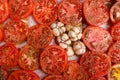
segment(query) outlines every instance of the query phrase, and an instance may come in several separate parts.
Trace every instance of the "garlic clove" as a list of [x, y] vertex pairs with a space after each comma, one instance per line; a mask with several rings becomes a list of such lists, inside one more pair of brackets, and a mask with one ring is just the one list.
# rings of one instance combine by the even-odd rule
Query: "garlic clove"
[[51, 26], [52, 30], [53, 29], [57, 27], [57, 24], [56, 23], [52, 23]]
[[73, 52], [72, 46], [71, 48], [70, 46], [66, 48], [67, 54], [69, 57], [74, 55], [74, 50]]
[[65, 43], [69, 45], [72, 43], [70, 39], [65, 42]]
[[59, 43], [60, 46], [65, 49], [66, 47], [67, 49], [68, 45], [64, 43]]
[[70, 38], [75, 37], [76, 37], [76, 33], [74, 31], [70, 31], [69, 30], [68, 35]]
[[56, 28], [54, 28], [53, 31], [54, 36], [59, 36], [60, 34], [59, 30]]
[[61, 22], [58, 22], [57, 25], [59, 27], [61, 27], [65, 25]]
[[77, 34], [80, 32], [78, 27], [73, 27], [72, 30]]
[[69, 39], [69, 37], [65, 32], [61, 37], [62, 40], [65, 41]]
[[77, 36], [78, 39], [80, 40], [82, 37], [82, 33], [79, 33]]

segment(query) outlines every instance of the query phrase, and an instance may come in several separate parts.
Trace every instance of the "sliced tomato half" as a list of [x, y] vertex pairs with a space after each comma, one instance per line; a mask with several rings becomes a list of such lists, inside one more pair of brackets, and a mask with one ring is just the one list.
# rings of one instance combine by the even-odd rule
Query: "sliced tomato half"
[[21, 19], [26, 18], [32, 13], [33, 7], [33, 0], [11, 0], [9, 1], [10, 9], [10, 18], [12, 19], [16, 19], [14, 20], [18, 19]]
[[85, 52], [87, 53], [83, 54], [80, 60], [80, 64], [83, 68], [85, 72], [86, 70], [87, 76], [88, 74], [89, 79], [92, 78], [97, 78], [107, 75], [109, 70], [111, 66], [111, 61], [109, 56], [104, 53], [96, 52]]
[[0, 66], [4, 69], [8, 70], [9, 69], [15, 68], [17, 66], [19, 53], [17, 48], [12, 44], [6, 44], [1, 47], [0, 48]]
[[85, 78], [87, 78], [84, 71], [83, 71], [82, 67], [78, 64], [76, 60], [72, 60], [74, 61], [69, 61], [67, 66], [67, 70], [63, 73], [64, 77], [69, 80], [88, 80]]
[[4, 28], [4, 34], [5, 34], [4, 38], [5, 42], [10, 43], [17, 45], [18, 45], [22, 43], [26, 40], [28, 32], [28, 25], [22, 21], [20, 20], [11, 20], [9, 21], [5, 24], [3, 30]]
[[45, 73], [52, 74], [56, 74], [56, 75], [60, 74], [65, 71], [67, 64], [68, 59], [67, 54], [63, 48], [59, 46], [55, 45], [51, 45], [49, 46], [41, 53], [40, 58], [40, 64], [41, 68]]
[[82, 2], [81, 4], [80, 0], [64, 0], [59, 4], [58, 9], [58, 17], [60, 21], [66, 24], [72, 25], [76, 25], [80, 23], [82, 20]]
[[29, 44], [38, 49], [47, 47], [51, 42], [53, 37], [53, 35], [52, 31], [49, 26], [43, 25], [38, 25], [31, 27], [28, 32], [27, 40], [28, 44]]
[[112, 43], [112, 38], [110, 34], [107, 30], [104, 29], [99, 27], [89, 26], [86, 28], [85, 29], [83, 32], [82, 38], [85, 44], [90, 50], [99, 52], [103, 52], [107, 51], [109, 47]]
[[57, 18], [57, 7], [58, 3], [57, 0], [35, 0], [35, 1], [33, 9], [33, 16], [36, 21], [40, 24], [44, 24], [49, 25], [54, 22]]
[[26, 70], [35, 70], [39, 68], [39, 56], [40, 54], [38, 50], [33, 47], [29, 45], [24, 46], [22, 49], [21, 47], [20, 54], [18, 61], [18, 62], [21, 68], [25, 69]]
[[109, 19], [109, 11], [107, 6], [106, 5], [104, 0], [85, 0], [84, 3], [83, 10], [84, 16], [87, 22], [91, 25], [97, 26], [101, 25], [105, 23], [107, 23], [107, 22]]

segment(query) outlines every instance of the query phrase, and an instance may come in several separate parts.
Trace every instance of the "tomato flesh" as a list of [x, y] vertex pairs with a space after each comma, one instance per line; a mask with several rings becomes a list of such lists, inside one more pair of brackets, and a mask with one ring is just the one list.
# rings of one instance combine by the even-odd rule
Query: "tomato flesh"
[[84, 42], [89, 49], [93, 51], [102, 52], [108, 51], [107, 50], [112, 43], [112, 38], [108, 31], [106, 31], [106, 30], [99, 27], [89, 26], [83, 31], [83, 35], [82, 38]]
[[10, 20], [12, 21], [7, 22], [4, 27], [4, 31], [5, 35], [4, 39], [7, 43], [11, 43], [17, 45], [21, 44], [22, 43], [26, 40], [28, 32], [28, 25], [23, 22], [24, 21], [20, 21], [18, 20], [14, 21]]
[[54, 22], [57, 18], [57, 3], [58, 5], [57, 0], [35, 0], [35, 4], [33, 10], [33, 15], [36, 21], [40, 24], [44, 24], [49, 25]]
[[73, 60], [75, 61], [69, 61], [68, 64], [67, 69], [63, 74], [65, 77], [66, 78], [69, 80], [86, 80], [85, 77], [86, 77], [81, 66], [76, 62], [78, 61]]
[[51, 29], [49, 28], [51, 27], [41, 25], [37, 25], [32, 27], [31, 27], [28, 32], [27, 40], [28, 44], [29, 44], [38, 49], [47, 47], [51, 42], [53, 37], [53, 34]]
[[104, 4], [104, 0], [85, 0], [83, 10], [84, 15], [87, 22], [91, 25], [92, 25], [96, 26], [101, 25], [105, 23], [109, 20], [109, 15], [107, 6]]
[[18, 50], [14, 45], [10, 44], [6, 44], [1, 47], [0, 48], [0, 66], [4, 69], [9, 70], [7, 69], [15, 68], [17, 65], [18, 59], [17, 61], [19, 54]]
[[10, 7], [10, 18], [12, 19], [16, 19], [14, 20], [18, 19], [21, 19], [22, 17], [22, 19], [27, 17], [32, 13], [33, 1], [31, 0], [11, 0], [9, 1]]
[[35, 70], [39, 68], [39, 62], [38, 64], [39, 60], [38, 62], [39, 58], [39, 51], [33, 47], [28, 45], [26, 46], [22, 48], [21, 48], [19, 60], [18, 59], [19, 64], [23, 69], [28, 70]]
[[108, 52], [108, 54], [111, 58], [111, 62], [116, 63], [120, 63], [120, 41], [118, 41], [114, 43], [110, 48]]
[[80, 65], [83, 67], [84, 71], [86, 71], [89, 78], [92, 78], [99, 77], [107, 75], [108, 72], [111, 66], [111, 61], [109, 56], [104, 53], [94, 52], [87, 52], [81, 57], [80, 61]]
[[111, 28], [111, 35], [113, 38], [113, 39], [117, 41], [118, 40], [119, 42], [120, 38], [120, 20], [118, 23], [114, 24]]
[[78, 0], [64, 0], [59, 4], [58, 11], [58, 17], [60, 21], [66, 24], [75, 25], [79, 24], [82, 20], [82, 3]]
[[65, 71], [65, 70], [67, 63], [67, 54], [64, 50], [64, 49], [59, 46], [55, 45], [50, 45], [52, 46], [49, 46], [41, 53], [40, 58], [40, 65], [42, 69], [45, 73], [52, 74], [60, 74]]

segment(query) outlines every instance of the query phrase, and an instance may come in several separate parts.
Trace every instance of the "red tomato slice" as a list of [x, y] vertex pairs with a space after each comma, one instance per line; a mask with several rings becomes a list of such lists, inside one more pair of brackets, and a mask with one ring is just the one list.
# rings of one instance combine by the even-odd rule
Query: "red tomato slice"
[[81, 66], [76, 62], [78, 61], [73, 60], [75, 61], [69, 61], [67, 67], [67, 69], [63, 74], [65, 77], [66, 78], [69, 80], [88, 80], [84, 77], [86, 77]]
[[28, 25], [26, 24], [22, 21], [18, 21], [20, 20], [16, 21], [9, 21], [9, 22], [5, 24], [4, 29], [5, 36], [4, 39], [7, 43], [17, 44], [16, 45], [20, 44], [26, 40], [28, 31]]
[[19, 64], [21, 68], [25, 69], [26, 70], [35, 70], [39, 68], [39, 55], [40, 55], [38, 50], [31, 46], [27, 45], [25, 46], [22, 48], [21, 47], [20, 55], [18, 61]]
[[118, 41], [114, 43], [110, 48], [108, 52], [108, 54], [111, 58], [111, 61], [114, 63], [120, 63], [120, 41]]
[[11, 0], [9, 1], [10, 7], [10, 18], [13, 19], [21, 19], [22, 17], [22, 19], [27, 17], [31, 14], [33, 9], [32, 10], [33, 4], [33, 0]]
[[113, 38], [113, 39], [117, 41], [118, 40], [120, 40], [120, 20], [118, 23], [114, 24], [111, 28], [111, 35]]
[[107, 50], [111, 44], [112, 42], [112, 38], [108, 31], [107, 31], [104, 29], [99, 27], [89, 26], [84, 30], [82, 38], [84, 42], [89, 49], [93, 51], [103, 52], [107, 51]]
[[87, 52], [81, 57], [80, 62], [80, 64], [87, 73], [87, 74], [89, 77], [90, 78], [101, 77], [107, 75], [108, 72], [111, 66], [111, 61], [109, 56], [103, 53], [97, 52]]
[[108, 80], [120, 80], [120, 64], [116, 64], [114, 65], [110, 68], [110, 69], [108, 73]]
[[3, 23], [9, 16], [9, 11], [8, 4], [7, 0], [0, 0], [0, 23]]
[[38, 25], [34, 26], [30, 28], [28, 33], [27, 40], [28, 44], [32, 45], [33, 47], [38, 48], [38, 49], [47, 47], [51, 42], [53, 37], [53, 34], [51, 29], [49, 28], [51, 27], [41, 25]]
[[42, 69], [45, 73], [52, 74], [57, 74], [55, 75], [60, 74], [65, 71], [67, 65], [68, 57], [67, 59], [67, 54], [64, 49], [59, 46], [55, 45], [50, 45], [52, 46], [49, 46], [41, 53], [40, 58], [40, 65]]
[[97, 26], [105, 23], [109, 20], [109, 12], [107, 7], [104, 2], [104, 0], [85, 0], [83, 10], [84, 16], [87, 22], [91, 25]]
[[7, 70], [12, 68], [16, 67], [18, 61], [18, 57], [19, 53], [18, 50], [14, 45], [10, 44], [5, 44], [7, 45], [2, 45], [4, 46], [0, 47], [0, 66], [5, 69]]
[[7, 71], [6, 71], [0, 67], [0, 80], [7, 80], [8, 75]]
[[81, 22], [82, 18], [82, 2], [81, 4], [80, 0], [64, 0], [59, 4], [58, 11], [58, 17], [60, 21], [66, 24], [75, 25], [79, 24]]
[[40, 24], [44, 24], [49, 25], [54, 22], [57, 18], [57, 4], [58, 6], [57, 0], [35, 0], [35, 4], [33, 10], [33, 15], [36, 21]]
[[59, 75], [51, 75], [47, 76], [44, 80], [65, 80], [65, 78], [63, 76]]
[[7, 80], [40, 80], [40, 77], [38, 75], [31, 71], [19, 70], [12, 72], [8, 78]]
[[120, 20], [120, 5], [119, 7], [120, 3], [120, 2], [117, 2], [111, 7], [110, 12], [110, 18], [113, 23], [114, 23]]
[[2, 42], [4, 37], [4, 33], [2, 28], [0, 28], [0, 42]]

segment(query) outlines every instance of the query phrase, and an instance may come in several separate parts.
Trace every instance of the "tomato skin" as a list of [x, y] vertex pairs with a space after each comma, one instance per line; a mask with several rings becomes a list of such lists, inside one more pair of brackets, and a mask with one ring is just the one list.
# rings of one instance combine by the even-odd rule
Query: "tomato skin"
[[9, 75], [8, 80], [40, 80], [40, 77], [35, 73], [31, 71], [23, 70], [17, 70], [13, 72]]
[[18, 62], [19, 51], [18, 50], [15, 46], [16, 45], [10, 44], [6, 44], [1, 47], [0, 48], [0, 65], [3, 69], [8, 70], [16, 67]]
[[75, 25], [79, 24], [82, 20], [82, 2], [81, 4], [80, 0], [65, 0], [61, 1], [61, 2], [58, 7], [58, 19], [65, 24], [71, 25]]
[[119, 41], [120, 39], [120, 25], [119, 27], [120, 23], [120, 20], [119, 22], [113, 25], [110, 30], [112, 30], [110, 32], [112, 37], [113, 37], [114, 40]]
[[53, 21], [54, 23], [57, 18], [57, 8], [58, 4], [57, 0], [45, 0], [39, 1], [41, 0], [35, 0], [33, 8], [33, 16], [37, 23], [38, 22], [40, 24], [45, 25], [49, 25], [53, 23]]
[[107, 50], [112, 43], [113, 41], [111, 36], [109, 32], [106, 30], [102, 28], [93, 26], [89, 26], [86, 28], [85, 29], [83, 32], [82, 39], [86, 46], [92, 51], [103, 52], [107, 51]]
[[66, 80], [63, 76], [59, 75], [50, 75], [44, 78], [46, 79], [43, 80]]
[[68, 59], [67, 54], [63, 48], [59, 46], [55, 45], [51, 45], [46, 48], [45, 49], [41, 54], [40, 57], [40, 64], [41, 68], [45, 73], [58, 75], [65, 71], [66, 69]]
[[3, 28], [5, 36], [4, 37], [5, 42], [7, 43], [11, 43], [17, 45], [21, 44], [22, 43], [26, 40], [28, 32], [28, 25], [22, 21], [20, 20], [11, 20], [9, 21], [5, 24]]
[[0, 28], [0, 42], [2, 42], [4, 37], [4, 33], [2, 28]]
[[67, 66], [67, 70], [63, 73], [64, 77], [68, 79], [69, 80], [87, 80], [84, 72], [82, 68], [77, 62], [76, 60], [72, 60], [74, 61], [69, 61]]
[[25, 69], [26, 70], [35, 70], [39, 68], [39, 60], [38, 62], [39, 58], [39, 51], [33, 47], [29, 45], [24, 46], [22, 49], [21, 47], [20, 54], [18, 61], [18, 62], [21, 68]]
[[114, 43], [109, 49], [108, 54], [111, 58], [111, 62], [116, 63], [114, 64], [120, 63], [120, 41], [118, 41]]
[[0, 80], [7, 80], [8, 75], [7, 71], [3, 69], [0, 67]]
[[33, 4], [33, 0], [21, 0], [19, 1], [15, 0], [11, 0], [9, 1], [10, 11], [10, 18], [16, 20], [26, 18], [31, 14], [33, 9], [32, 10]]
[[51, 30], [49, 26], [43, 25], [36, 25], [32, 27], [28, 30], [28, 32], [27, 41], [29, 45], [31, 45], [36, 48], [39, 49], [45, 48], [46, 47], [51, 43], [53, 36], [52, 30]]
[[107, 23], [107, 22], [109, 19], [109, 12], [107, 7], [104, 2], [106, 1], [102, 0], [86, 0], [84, 1], [83, 10], [84, 16], [88, 24], [95, 26], [99, 26], [105, 23]]
[[89, 78], [94, 78], [101, 77], [107, 75], [108, 72], [111, 66], [111, 61], [109, 56], [104, 53], [98, 52], [87, 52], [83, 55], [82, 56], [80, 60], [80, 64], [83, 68], [85, 72], [86, 71], [87, 74]]
[[[9, 8], [8, 1], [6, 0], [0, 0], [0, 23], [3, 23], [9, 16]], [[4, 11], [2, 10], [5, 9]], [[2, 6], [2, 4], [3, 4], [3, 5]], [[3, 16], [4, 16], [4, 17], [3, 18]]]

